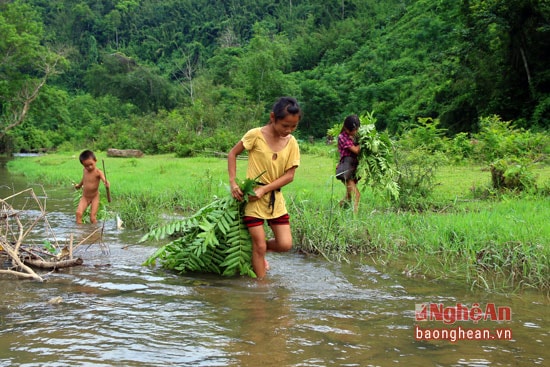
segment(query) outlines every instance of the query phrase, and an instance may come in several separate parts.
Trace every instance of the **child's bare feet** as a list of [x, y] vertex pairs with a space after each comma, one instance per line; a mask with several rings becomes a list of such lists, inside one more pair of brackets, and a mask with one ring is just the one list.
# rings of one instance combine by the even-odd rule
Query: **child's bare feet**
[[343, 199], [339, 202], [339, 206], [344, 209], [345, 209], [349, 208], [350, 204], [349, 200], [345, 199]]
[[270, 266], [267, 260], [268, 259], [264, 259], [264, 262], [265, 270], [268, 271], [270, 270]]

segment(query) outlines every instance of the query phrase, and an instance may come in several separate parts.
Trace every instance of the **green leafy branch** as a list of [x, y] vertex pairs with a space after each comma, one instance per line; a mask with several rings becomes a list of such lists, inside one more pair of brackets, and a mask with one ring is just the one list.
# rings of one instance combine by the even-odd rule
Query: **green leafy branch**
[[239, 185], [246, 200], [238, 201], [231, 196], [216, 199], [190, 217], [175, 221], [154, 229], [144, 236], [141, 241], [152, 239], [157, 240], [172, 237], [176, 238], [155, 251], [144, 263], [144, 265], [154, 265], [158, 259], [164, 268], [177, 271], [181, 273], [192, 272], [209, 272], [219, 274], [224, 276], [245, 275], [255, 278], [256, 276], [251, 266], [252, 244], [248, 229], [242, 219], [249, 194], [253, 196], [257, 178], [244, 180]]
[[358, 142], [361, 148], [358, 158], [359, 160], [359, 165], [357, 169], [357, 176], [362, 178], [363, 188], [370, 184], [376, 190], [385, 194], [396, 201], [399, 197], [400, 188], [397, 182], [398, 173], [394, 166], [394, 159], [393, 155], [394, 149], [394, 144], [386, 132], [378, 132], [375, 127], [376, 118], [373, 116], [373, 112], [368, 112], [360, 118], [362, 122], [357, 134]]

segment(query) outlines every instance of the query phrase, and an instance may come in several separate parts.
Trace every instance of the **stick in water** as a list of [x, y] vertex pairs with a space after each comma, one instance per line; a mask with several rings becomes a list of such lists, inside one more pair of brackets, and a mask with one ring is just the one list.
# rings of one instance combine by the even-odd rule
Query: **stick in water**
[[[106, 189], [107, 199], [110, 204], [111, 201], [110, 188], [108, 187], [106, 187]], [[105, 167], [104, 160], [102, 160], [103, 167], [103, 171], [106, 181], [107, 179]]]

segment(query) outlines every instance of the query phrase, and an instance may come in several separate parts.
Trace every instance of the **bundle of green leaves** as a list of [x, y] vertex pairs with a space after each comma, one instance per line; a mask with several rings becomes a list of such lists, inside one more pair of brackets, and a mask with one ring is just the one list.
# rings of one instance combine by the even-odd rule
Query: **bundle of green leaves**
[[399, 197], [398, 173], [395, 168], [394, 155], [394, 144], [386, 132], [377, 132], [375, 125], [376, 120], [372, 112], [368, 112], [360, 117], [361, 125], [358, 130], [357, 140], [361, 148], [360, 152], [358, 156], [359, 164], [357, 170], [357, 177], [361, 177], [363, 189], [368, 186], [392, 199], [397, 200]]
[[158, 259], [164, 268], [177, 271], [181, 273], [192, 272], [206, 272], [220, 274], [224, 276], [245, 275], [255, 278], [256, 276], [251, 266], [252, 244], [249, 232], [242, 220], [246, 203], [249, 195], [254, 194], [253, 188], [257, 185], [256, 179], [246, 179], [239, 184], [246, 200], [238, 201], [229, 194], [225, 197], [216, 198], [208, 205], [200, 209], [193, 215], [184, 219], [175, 221], [154, 229], [144, 236], [142, 240], [154, 239], [158, 240], [170, 237], [175, 239], [161, 247], [145, 261], [143, 265], [154, 265]]

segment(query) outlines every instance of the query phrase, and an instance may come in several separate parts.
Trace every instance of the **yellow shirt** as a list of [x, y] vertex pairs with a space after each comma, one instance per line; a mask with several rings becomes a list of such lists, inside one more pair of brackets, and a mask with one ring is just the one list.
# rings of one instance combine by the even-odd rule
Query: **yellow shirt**
[[[258, 181], [267, 184], [272, 182], [283, 175], [290, 168], [299, 166], [300, 162], [300, 155], [298, 143], [292, 134], [287, 144], [281, 151], [277, 152], [272, 151], [268, 145], [261, 131], [261, 128], [255, 128], [248, 131], [241, 140], [242, 140], [244, 147], [249, 153], [247, 175], [248, 178], [255, 178], [265, 171], [265, 173], [256, 180]], [[259, 200], [248, 203], [245, 209], [245, 215], [265, 219], [277, 218], [287, 213], [285, 201], [281, 191], [275, 191], [275, 204], [273, 208], [269, 206], [271, 193], [267, 193]]]

